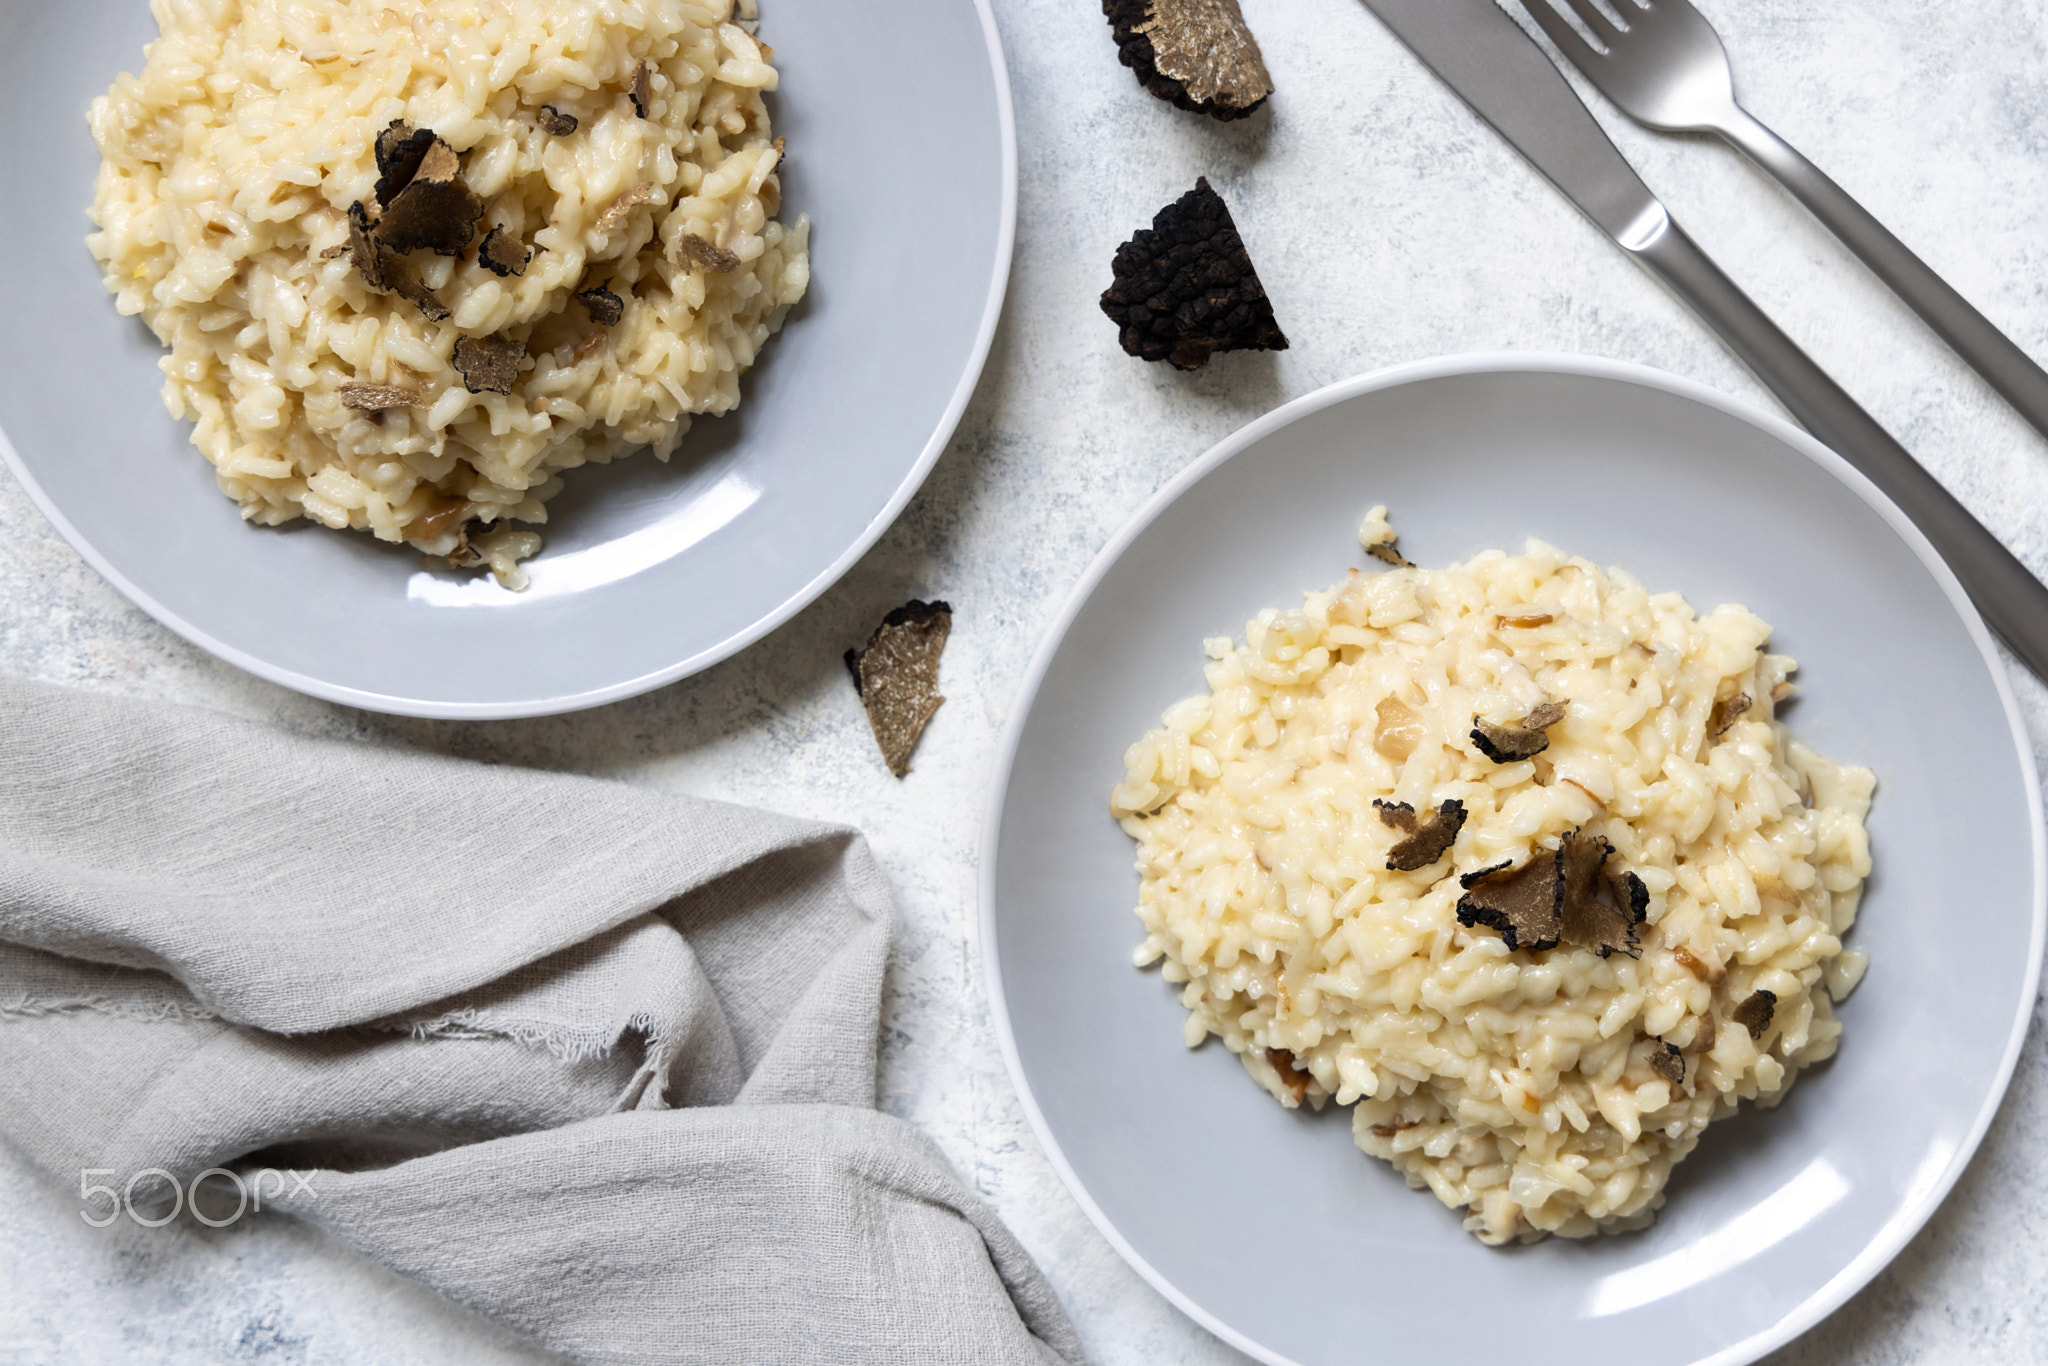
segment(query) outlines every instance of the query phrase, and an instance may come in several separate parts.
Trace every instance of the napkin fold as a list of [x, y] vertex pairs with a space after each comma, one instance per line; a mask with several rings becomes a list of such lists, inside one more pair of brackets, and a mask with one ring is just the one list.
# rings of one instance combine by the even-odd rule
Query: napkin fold
[[[160, 1218], [201, 1173], [219, 1167], [280, 1209], [552, 1348], [591, 1362], [1079, 1362], [1079, 1342], [1030, 1257], [917, 1129], [873, 1109], [880, 992], [893, 919], [885, 883], [856, 831], [611, 783], [290, 735], [203, 712], [0, 680], [0, 1135], [64, 1185], [101, 1185]], [[213, 1220], [237, 1209], [234, 1182], [217, 1174], [200, 1184]], [[120, 1207], [102, 1192], [82, 1203], [96, 1220]]]

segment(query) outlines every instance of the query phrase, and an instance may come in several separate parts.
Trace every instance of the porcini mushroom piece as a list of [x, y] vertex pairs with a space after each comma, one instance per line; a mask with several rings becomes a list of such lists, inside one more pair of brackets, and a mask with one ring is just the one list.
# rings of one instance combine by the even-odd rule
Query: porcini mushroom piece
[[1377, 727], [1373, 747], [1381, 756], [1398, 763], [1407, 760], [1413, 753], [1423, 734], [1422, 720], [1413, 709], [1396, 697], [1390, 696], [1378, 702], [1375, 713]]
[[1484, 756], [1499, 765], [1529, 759], [1548, 748], [1547, 728], [1564, 719], [1567, 710], [1564, 703], [1547, 701], [1532, 709], [1520, 725], [1500, 725], [1487, 721], [1479, 715], [1474, 715], [1471, 740]]

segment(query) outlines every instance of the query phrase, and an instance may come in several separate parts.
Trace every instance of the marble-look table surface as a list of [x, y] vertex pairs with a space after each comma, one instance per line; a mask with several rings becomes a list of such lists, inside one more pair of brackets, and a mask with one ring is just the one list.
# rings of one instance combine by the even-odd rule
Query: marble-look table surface
[[[1090, 558], [1147, 495], [1234, 427], [1321, 385], [1396, 362], [1494, 348], [1577, 352], [1647, 363], [1774, 408], [1729, 355], [1447, 93], [1353, 0], [1242, 0], [1280, 87], [1267, 112], [1224, 126], [1153, 101], [1117, 63], [1096, 0], [994, 0], [1016, 96], [1021, 162], [1020, 228], [1006, 311], [980, 386], [950, 448], [894, 528], [822, 599], [739, 657], [654, 694], [573, 716], [489, 725], [409, 721], [343, 709], [260, 682], [186, 644], [123, 600], [58, 537], [11, 480], [0, 476], [0, 669], [90, 689], [190, 702], [316, 734], [601, 775], [863, 826], [892, 881], [902, 922], [884, 1020], [881, 1105], [928, 1130], [1042, 1263], [1097, 1362], [1219, 1363], [1246, 1360], [1186, 1319], [1127, 1268], [1064, 1191], [1027, 1126], [1000, 1058], [985, 998], [975, 920], [977, 846], [993, 755], [1032, 651]], [[1699, 0], [1728, 43], [1746, 103], [1846, 187], [2033, 355], [2048, 354], [2048, 10], [2036, 0]], [[524, 1363], [543, 1359], [519, 1340], [286, 1219], [246, 1220], [221, 1232], [84, 1226], [77, 1201], [0, 1148], [0, 1358], [12, 1362]], [[1618, 143], [1691, 232], [1771, 314], [2032, 567], [2048, 574], [2048, 447], [1782, 193], [1717, 143], [1644, 134], [1595, 104]], [[2048, 1054], [2039, 1007], [2005, 1105], [1955, 1193], [1893, 1265], [1833, 1317], [1770, 1360], [1783, 1365], [2048, 1361]], [[1225, 355], [1193, 377], [1124, 358], [1096, 305], [1116, 244], [1205, 173], [1230, 204], [1293, 344], [1286, 353]], [[942, 676], [947, 697], [905, 781], [883, 770], [838, 657], [910, 595], [946, 597], [958, 613]], [[2048, 739], [2048, 691], [2014, 667], [2037, 753]]]

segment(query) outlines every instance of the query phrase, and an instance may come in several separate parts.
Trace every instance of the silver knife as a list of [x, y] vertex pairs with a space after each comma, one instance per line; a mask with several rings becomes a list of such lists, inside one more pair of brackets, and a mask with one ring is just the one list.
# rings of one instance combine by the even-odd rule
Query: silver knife
[[1362, 0], [1398, 38], [1632, 258], [1661, 281], [1705, 323], [1810, 432], [1862, 472], [1912, 519], [1947, 562], [1989, 625], [2036, 675], [2048, 680], [2048, 589], [1740, 290], [1684, 232], [1617, 150], [1543, 51], [1493, 0]]

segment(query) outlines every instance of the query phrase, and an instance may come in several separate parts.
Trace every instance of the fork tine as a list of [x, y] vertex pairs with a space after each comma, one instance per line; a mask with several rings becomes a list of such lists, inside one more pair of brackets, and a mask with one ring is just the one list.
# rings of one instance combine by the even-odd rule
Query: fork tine
[[1570, 6], [1596, 38], [1611, 47], [1624, 36], [1624, 31], [1619, 28], [1590, 0], [1566, 0]]
[[1600, 61], [1600, 56], [1556, 10], [1550, 0], [1519, 0], [1523, 8], [1571, 63], [1582, 71], [1588, 71]]

